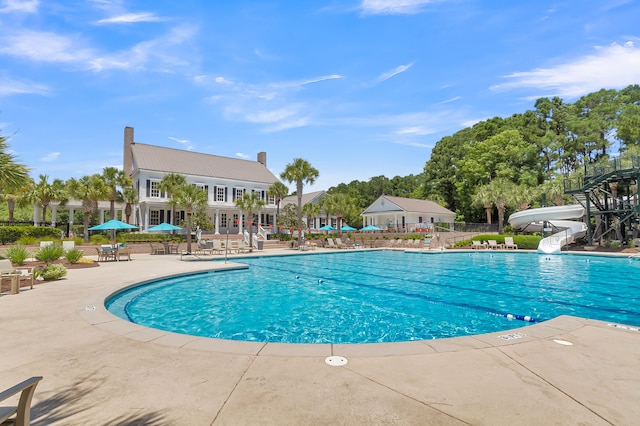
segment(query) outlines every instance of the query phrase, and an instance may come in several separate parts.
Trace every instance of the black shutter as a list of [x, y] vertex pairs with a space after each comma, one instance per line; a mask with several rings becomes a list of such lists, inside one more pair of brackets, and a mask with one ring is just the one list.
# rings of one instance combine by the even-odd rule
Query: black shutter
[[150, 180], [147, 180], [146, 183], [146, 197], [150, 197], [150, 190], [151, 184]]
[[208, 188], [209, 188], [207, 184], [206, 186], [205, 184], [204, 189], [207, 194], [207, 198], [209, 198], [209, 192]]
[[224, 200], [224, 202], [227, 202], [228, 198], [228, 187], [225, 187]]
[[216, 202], [217, 202], [217, 186], [214, 186], [213, 189], [213, 201]]
[[159, 217], [160, 223], [164, 222], [164, 215], [165, 211], [164, 210], [160, 210], [159, 215]]
[[161, 198], [165, 198], [165, 191], [161, 191], [160, 196]]

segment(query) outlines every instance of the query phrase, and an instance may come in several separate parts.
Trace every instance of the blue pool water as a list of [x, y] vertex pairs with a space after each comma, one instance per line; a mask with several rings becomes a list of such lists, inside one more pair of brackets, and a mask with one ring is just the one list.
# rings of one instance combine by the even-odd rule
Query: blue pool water
[[448, 253], [440, 255], [386, 251], [378, 252], [351, 251], [328, 254], [251, 258], [241, 259], [251, 267], [245, 270], [198, 274], [163, 280], [130, 289], [107, 300], [108, 310], [122, 318], [144, 326], [196, 336], [265, 342], [312, 343], [365, 343], [421, 340], [495, 332], [524, 326], [533, 323], [507, 318], [507, 314], [540, 322], [564, 314], [640, 326], [640, 260], [571, 255], [548, 256], [531, 253]]

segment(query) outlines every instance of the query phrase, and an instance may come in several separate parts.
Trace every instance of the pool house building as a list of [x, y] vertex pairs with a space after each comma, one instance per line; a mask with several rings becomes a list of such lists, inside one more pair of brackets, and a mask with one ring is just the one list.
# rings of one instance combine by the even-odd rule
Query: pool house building
[[385, 230], [389, 230], [393, 229], [399, 232], [413, 232], [417, 229], [429, 228], [429, 225], [447, 224], [448, 229], [453, 229], [456, 213], [447, 209], [432, 201], [426, 200], [414, 199], [392, 196], [382, 195], [361, 213], [363, 220], [363, 226], [372, 225]]
[[[178, 174], [186, 177], [187, 182], [200, 188], [207, 193], [208, 203], [205, 211], [213, 224], [213, 229], [208, 231], [215, 234], [228, 233], [235, 234], [242, 233], [250, 220], [268, 232], [269, 225], [275, 226], [276, 203], [274, 197], [267, 196], [267, 189], [279, 179], [267, 167], [266, 152], [258, 152], [256, 161], [219, 156], [134, 142], [134, 128], [125, 126], [124, 137], [123, 170], [132, 178], [134, 187], [137, 192], [138, 200], [134, 207], [133, 221], [143, 233], [150, 227], [166, 222], [178, 225], [185, 219], [185, 211], [178, 208], [173, 218], [169, 194], [159, 189], [159, 185], [164, 176], [171, 174]], [[266, 204], [255, 218], [246, 218], [236, 206], [235, 201], [247, 192], [256, 193]]]

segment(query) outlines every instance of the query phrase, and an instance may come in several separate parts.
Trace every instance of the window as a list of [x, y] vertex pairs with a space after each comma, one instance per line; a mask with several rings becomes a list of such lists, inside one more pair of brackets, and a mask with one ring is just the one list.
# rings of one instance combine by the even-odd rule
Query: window
[[234, 201], [243, 197], [244, 193], [244, 189], [240, 188], [235, 188], [234, 191]]
[[233, 222], [232, 226], [237, 229], [239, 220], [239, 215], [237, 214], [233, 214]]
[[225, 195], [226, 189], [227, 188], [218, 186], [216, 189], [215, 200], [217, 202], [224, 202], [225, 200]]
[[220, 226], [224, 228], [228, 227], [227, 226], [227, 214], [225, 213], [221, 213], [220, 218]]
[[268, 204], [270, 205], [274, 205], [276, 204], [275, 199], [275, 197], [273, 196], [269, 196], [268, 199]]
[[152, 180], [150, 182], [150, 197], [159, 198], [160, 198], [161, 192], [159, 188], [160, 181], [156, 181]]
[[153, 225], [152, 226], [160, 224], [160, 211], [158, 210], [150, 210], [149, 221], [149, 225]]

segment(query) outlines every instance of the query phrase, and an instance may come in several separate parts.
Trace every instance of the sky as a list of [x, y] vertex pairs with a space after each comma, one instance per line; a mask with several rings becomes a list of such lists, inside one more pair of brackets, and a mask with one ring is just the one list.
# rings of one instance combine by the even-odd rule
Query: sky
[[294, 158], [304, 158], [320, 172], [315, 184], [305, 186], [305, 193], [382, 175], [389, 178], [421, 173], [433, 147], [440, 139], [477, 122], [496, 116], [505, 117], [534, 108], [536, 98], [559, 96], [569, 103], [600, 88], [617, 89], [640, 83], [640, 0], [559, 0], [555, 1], [467, 0], [241, 0], [232, 1], [178, 0], [131, 1], [125, 0], [0, 0], [0, 129], [17, 161], [28, 166], [34, 180], [41, 174], [64, 180], [102, 172], [103, 167], [122, 167], [124, 126], [134, 127], [136, 142], [256, 161], [259, 151], [267, 152], [267, 166], [277, 177]]

